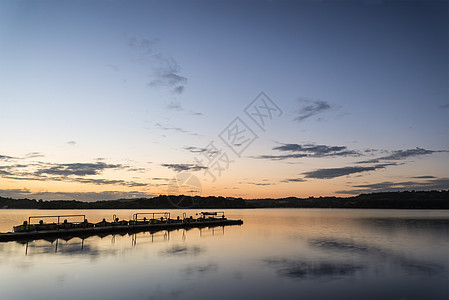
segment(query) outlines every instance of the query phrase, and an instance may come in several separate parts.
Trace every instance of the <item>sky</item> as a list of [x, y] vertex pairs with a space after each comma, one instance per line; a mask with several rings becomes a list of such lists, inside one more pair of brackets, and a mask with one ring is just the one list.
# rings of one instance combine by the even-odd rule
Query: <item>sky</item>
[[449, 189], [449, 69], [448, 1], [305, 1], [214, 1], [133, 1], [38, 1], [4, 0], [0, 4], [0, 196], [49, 200], [70, 199], [89, 201], [173, 194], [254, 198], [345, 196], [384, 191]]

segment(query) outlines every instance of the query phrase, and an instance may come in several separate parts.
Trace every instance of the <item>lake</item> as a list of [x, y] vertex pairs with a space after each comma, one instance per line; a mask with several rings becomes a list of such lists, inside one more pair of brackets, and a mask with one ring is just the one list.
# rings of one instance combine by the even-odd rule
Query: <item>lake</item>
[[[333, 209], [256, 209], [252, 210], [224, 210], [229, 219], [243, 219], [244, 225], [209, 228], [139, 233], [134, 234], [95, 236], [84, 239], [76, 238], [65, 240], [0, 243], [0, 299], [200, 299], [204, 298], [225, 299], [449, 299], [449, 211], [415, 210], [355, 210]], [[13, 225], [20, 224], [31, 215], [85, 214], [89, 222], [98, 222], [104, 217], [110, 220], [113, 213], [122, 219], [131, 219], [134, 212], [157, 212], [157, 210], [83, 210], [0, 210], [0, 232], [11, 231]], [[171, 210], [172, 216], [181, 215], [184, 210]], [[189, 216], [202, 210], [185, 210]]]

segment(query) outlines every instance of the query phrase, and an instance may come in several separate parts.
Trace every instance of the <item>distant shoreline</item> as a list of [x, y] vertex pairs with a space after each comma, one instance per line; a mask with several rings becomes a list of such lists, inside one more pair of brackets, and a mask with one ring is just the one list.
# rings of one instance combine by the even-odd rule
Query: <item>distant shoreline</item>
[[449, 209], [449, 190], [441, 191], [410, 191], [363, 194], [352, 197], [316, 197], [302, 198], [292, 197], [273, 199], [269, 198], [263, 199], [249, 199], [215, 196], [204, 197], [196, 196], [170, 196], [162, 195], [152, 198], [123, 199], [88, 202], [73, 200], [58, 200], [48, 201], [32, 199], [16, 199], [0, 197], [0, 209], [184, 209], [231, 209], [276, 208], [343, 208], [366, 209]]

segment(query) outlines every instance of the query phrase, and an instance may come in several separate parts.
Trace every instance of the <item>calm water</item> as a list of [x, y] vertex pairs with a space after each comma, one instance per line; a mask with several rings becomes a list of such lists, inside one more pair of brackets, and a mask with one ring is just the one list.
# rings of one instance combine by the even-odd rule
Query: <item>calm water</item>
[[[281, 299], [287, 297], [291, 299], [449, 299], [449, 211], [380, 210], [271, 209], [261, 210], [226, 210], [227, 218], [243, 218], [243, 226], [230, 226], [211, 229], [198, 229], [120, 235], [67, 240], [0, 243], [0, 299], [205, 299]], [[10, 231], [13, 224], [19, 224], [29, 215], [85, 213], [90, 222], [98, 221], [115, 213], [121, 218], [130, 219], [135, 211], [128, 210], [64, 211], [0, 210], [0, 231]], [[172, 217], [182, 212], [172, 211]], [[187, 211], [188, 215], [194, 215], [195, 211]]]

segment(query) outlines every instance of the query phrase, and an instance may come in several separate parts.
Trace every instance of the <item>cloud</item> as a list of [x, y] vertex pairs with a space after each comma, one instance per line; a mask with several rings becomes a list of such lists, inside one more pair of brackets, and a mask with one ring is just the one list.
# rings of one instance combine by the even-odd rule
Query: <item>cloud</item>
[[163, 130], [168, 131], [174, 131], [182, 133], [185, 133], [194, 136], [201, 136], [200, 134], [193, 132], [191, 132], [187, 130], [185, 130], [179, 127], [176, 127], [168, 125], [164, 125], [160, 123], [155, 123], [155, 127], [156, 127]]
[[353, 150], [349, 150], [346, 146], [329, 146], [325, 145], [305, 144], [304, 145], [291, 143], [289, 144], [281, 144], [281, 146], [274, 147], [273, 150], [285, 152], [290, 152], [289, 154], [273, 155], [261, 155], [254, 158], [260, 159], [281, 160], [293, 158], [301, 158], [310, 157], [314, 158], [321, 157], [351, 156], [358, 156], [362, 155], [358, 152]]
[[74, 182], [91, 184], [100, 185], [119, 185], [131, 187], [143, 187], [148, 185], [149, 184], [130, 181], [118, 180], [101, 179], [93, 178], [71, 178], [70, 181]]
[[294, 183], [301, 182], [305, 182], [306, 180], [302, 178], [292, 178], [288, 179], [285, 179], [280, 182], [287, 183], [291, 183], [296, 182]]
[[356, 195], [364, 193], [385, 192], [393, 192], [405, 190], [449, 190], [449, 178], [439, 178], [437, 179], [430, 179], [422, 182], [418, 181], [393, 182], [387, 181], [378, 183], [358, 185], [352, 186], [357, 189], [349, 190], [344, 190], [338, 191], [335, 193], [341, 194], [345, 194]]
[[398, 150], [394, 151], [389, 155], [374, 159], [357, 162], [360, 163], [378, 163], [382, 161], [401, 160], [411, 157], [417, 156], [428, 155], [439, 152], [449, 152], [449, 151], [443, 150], [436, 151], [434, 150], [428, 150], [421, 148], [414, 148], [416, 149]]
[[366, 167], [360, 166], [355, 166], [336, 168], [325, 168], [307, 172], [303, 173], [306, 178], [323, 179], [330, 179], [362, 172], [373, 171], [378, 169], [382, 169], [390, 165], [396, 165], [394, 164], [378, 164], [378, 165]]
[[266, 186], [273, 185], [272, 183], [264, 182], [239, 182], [239, 184], [246, 184], [260, 186]]
[[29, 152], [31, 153], [27, 153], [23, 158], [23, 159], [36, 158], [42, 157], [46, 156], [39, 152]]
[[36, 199], [55, 200], [75, 200], [91, 202], [96, 201], [110, 200], [114, 200], [126, 198], [151, 198], [157, 195], [136, 191], [113, 191], [91, 192], [51, 192], [47, 191], [41, 192], [32, 192], [28, 189], [0, 189], [0, 196], [4, 197], [8, 197], [17, 199], [24, 198]]
[[2, 155], [0, 155], [0, 160], [8, 160], [13, 159], [13, 157]]
[[299, 116], [294, 119], [296, 121], [300, 122], [306, 119], [330, 110], [334, 107], [325, 101], [319, 100], [299, 99], [299, 100], [302, 105], [302, 106], [299, 111]]
[[158, 50], [159, 39], [154, 39], [150, 40], [146, 39], [139, 39], [134, 37], [129, 40], [129, 46], [136, 54], [138, 61], [144, 65], [150, 65], [151, 69], [150, 73], [151, 81], [147, 83], [148, 86], [155, 87], [167, 87], [172, 93], [179, 94], [183, 93], [188, 80], [185, 76], [180, 75], [181, 68], [174, 58], [164, 54]]
[[445, 109], [449, 108], [449, 104], [444, 104], [446, 105], [441, 105], [440, 108]]
[[298, 144], [284, 144], [273, 148], [273, 150], [309, 153], [312, 157], [335, 156], [361, 155], [357, 152], [352, 150], [348, 150], [346, 146], [330, 146], [324, 145], [306, 144], [302, 145]]
[[100, 178], [87, 178], [90, 176], [100, 175], [105, 169], [118, 170], [126, 170], [131, 172], [136, 171], [142, 172], [143, 168], [133, 168], [129, 166], [118, 164], [107, 164], [102, 162], [92, 163], [75, 163], [61, 164], [38, 162], [27, 164], [14, 164], [6, 166], [0, 166], [0, 176], [7, 179], [27, 181], [27, 180], [40, 181], [60, 181], [102, 185], [119, 185], [131, 187], [142, 187], [148, 184], [144, 183], [132, 181], [119, 180]]
[[285, 155], [261, 155], [254, 158], [261, 159], [278, 160], [282, 160], [292, 158], [302, 158], [310, 156], [306, 154], [289, 154]]
[[101, 162], [94, 163], [78, 163], [62, 164], [58, 164], [49, 168], [39, 170], [35, 173], [39, 174], [60, 175], [64, 176], [77, 175], [77, 176], [96, 175], [102, 171], [106, 169], [112, 169], [123, 168], [123, 166], [119, 164], [108, 164]]
[[416, 176], [411, 178], [422, 179], [432, 179], [437, 177], [434, 176]]
[[170, 102], [167, 106], [167, 109], [175, 111], [181, 111], [183, 110], [182, 105], [178, 102], [172, 102], [174, 101]]
[[77, 144], [76, 141], [69, 141], [66, 143], [73, 146]]
[[184, 149], [192, 153], [202, 153], [207, 151], [207, 149], [205, 148], [196, 147], [192, 146], [187, 146], [189, 147], [184, 147]]
[[161, 166], [166, 167], [173, 170], [177, 172], [188, 171], [197, 171], [205, 169], [207, 169], [207, 167], [193, 164], [161, 164]]

